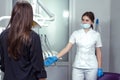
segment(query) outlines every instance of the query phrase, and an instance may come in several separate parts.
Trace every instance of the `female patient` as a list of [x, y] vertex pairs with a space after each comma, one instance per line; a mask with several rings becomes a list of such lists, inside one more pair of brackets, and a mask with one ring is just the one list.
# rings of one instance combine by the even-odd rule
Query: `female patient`
[[0, 38], [0, 47], [1, 65], [1, 69], [4, 73], [4, 79], [2, 80], [46, 80], [46, 72], [44, 68], [43, 58], [42, 53], [41, 44], [39, 35], [35, 33], [35, 32], [31, 30], [33, 21], [33, 11], [31, 6], [28, 2], [24, 1], [19, 1], [18, 3], [17, 1], [12, 11], [12, 13], [10, 21], [6, 30], [1, 33]]

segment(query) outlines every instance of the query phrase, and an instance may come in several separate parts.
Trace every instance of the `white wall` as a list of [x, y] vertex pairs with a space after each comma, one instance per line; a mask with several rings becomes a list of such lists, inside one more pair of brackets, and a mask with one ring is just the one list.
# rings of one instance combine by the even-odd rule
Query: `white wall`
[[6, 4], [6, 0], [0, 0], [0, 8], [1, 12], [0, 10], [0, 16], [7, 14], [6, 13], [6, 7], [7, 9]]
[[11, 14], [12, 4], [12, 0], [7, 1], [9, 0], [0, 0], [0, 16], [2, 16], [6, 15], [6, 16]]
[[110, 49], [110, 54], [111, 52], [110, 58], [110, 62], [109, 67], [110, 65], [110, 70], [111, 72], [115, 72], [120, 73], [120, 35], [119, 37], [120, 31], [120, 0], [111, 0], [111, 25], [110, 30], [111, 28], [110, 33], [111, 31], [110, 36], [110, 44], [111, 42]]
[[[7, 1], [9, 0], [0, 0], [0, 17], [3, 16], [7, 16], [11, 15], [12, 4], [12, 0]], [[6, 22], [8, 22], [4, 20], [0, 22], [0, 26], [6, 26]]]

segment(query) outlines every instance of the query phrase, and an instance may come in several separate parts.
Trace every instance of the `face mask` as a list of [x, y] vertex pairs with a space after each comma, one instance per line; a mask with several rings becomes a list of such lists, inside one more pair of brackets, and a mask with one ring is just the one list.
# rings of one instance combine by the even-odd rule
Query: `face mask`
[[85, 29], [88, 28], [90, 28], [91, 25], [89, 24], [81, 24], [81, 27]]

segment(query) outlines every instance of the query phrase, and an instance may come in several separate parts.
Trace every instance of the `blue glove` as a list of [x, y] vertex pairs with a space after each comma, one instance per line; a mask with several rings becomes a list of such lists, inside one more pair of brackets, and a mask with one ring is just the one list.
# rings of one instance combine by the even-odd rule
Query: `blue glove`
[[97, 76], [100, 77], [104, 76], [103, 75], [103, 69], [102, 68], [98, 68]]
[[53, 57], [48, 57], [44, 62], [45, 67], [46, 66], [49, 66], [56, 62], [58, 59], [56, 56], [51, 56]]

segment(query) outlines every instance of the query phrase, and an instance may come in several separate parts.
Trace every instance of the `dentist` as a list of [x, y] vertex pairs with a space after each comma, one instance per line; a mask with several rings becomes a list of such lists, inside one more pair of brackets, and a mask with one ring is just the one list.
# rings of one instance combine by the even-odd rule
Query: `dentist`
[[57, 55], [52, 57], [48, 57], [44, 62], [45, 66], [49, 66], [53, 64], [55, 62], [61, 57], [67, 53], [71, 49], [74, 44], [78, 45], [77, 46], [77, 49], [75, 59], [73, 64], [72, 73], [72, 80], [97, 80], [97, 77], [101, 77], [103, 75], [102, 64], [102, 56], [101, 49], [102, 45], [100, 33], [93, 30], [94, 18], [95, 20], [94, 13], [92, 12], [86, 12], [82, 15], [81, 20], [81, 25], [82, 29], [81, 29], [74, 31], [70, 37], [69, 42], [64, 49], [60, 51]]

